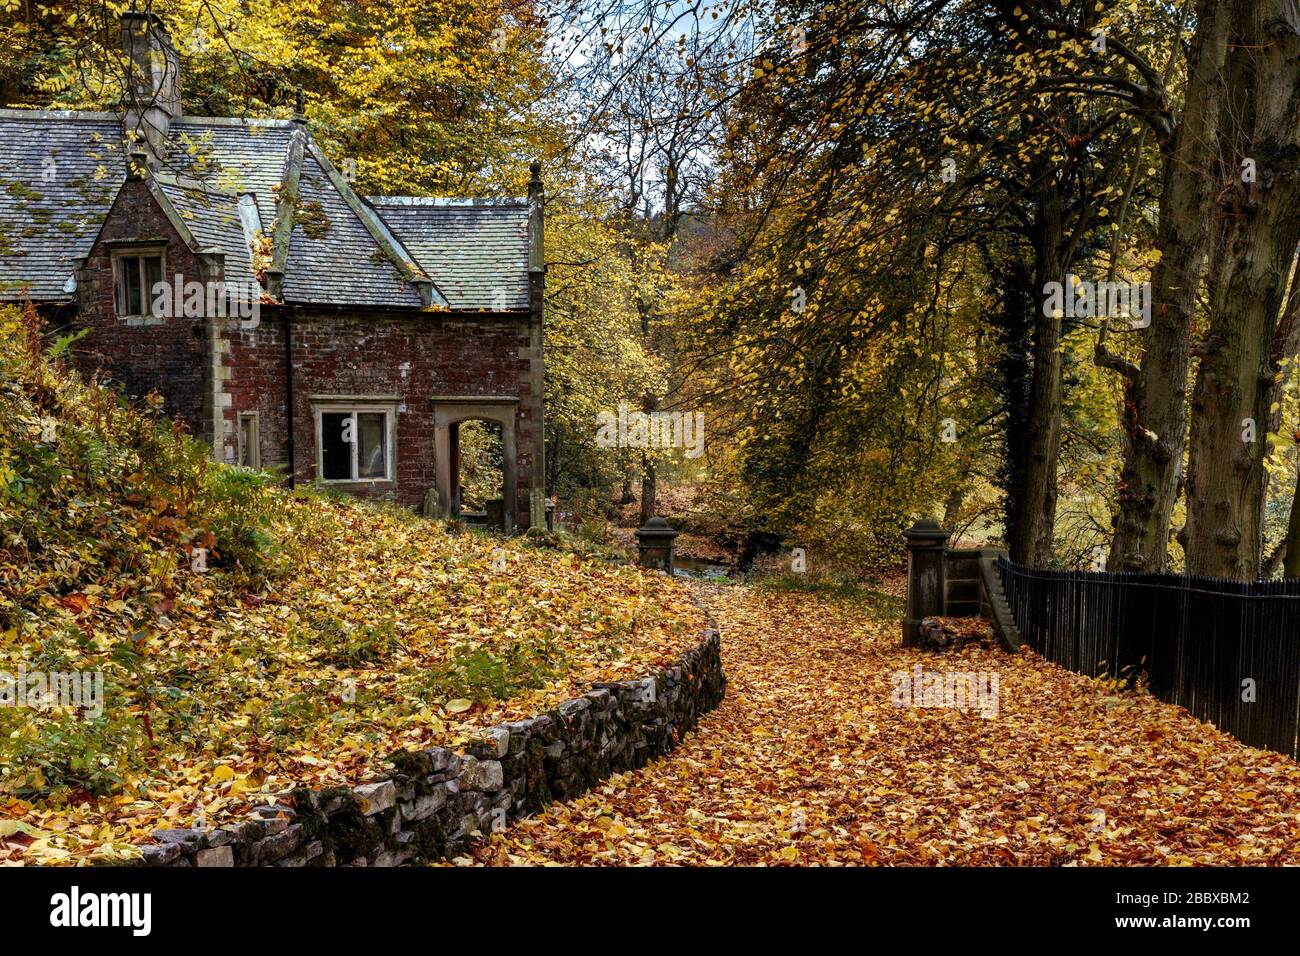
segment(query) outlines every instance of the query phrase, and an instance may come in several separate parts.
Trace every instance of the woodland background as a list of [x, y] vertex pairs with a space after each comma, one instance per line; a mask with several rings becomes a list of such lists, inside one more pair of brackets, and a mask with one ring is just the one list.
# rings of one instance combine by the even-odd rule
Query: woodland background
[[[779, 543], [804, 548], [820, 569], [854, 576], [897, 563], [903, 526], [930, 513], [967, 538], [1005, 543], [1020, 563], [1125, 570], [1181, 569], [1220, 577], [1300, 576], [1300, 513], [1295, 504], [1300, 285], [1294, 276], [1300, 221], [1300, 33], [1295, 2], [861, 2], [833, 0], [636, 3], [625, 0], [161, 0], [133, 5], [162, 15], [185, 56], [184, 110], [205, 115], [290, 116], [300, 87], [313, 133], [337, 160], [354, 159], [362, 193], [522, 194], [530, 160], [541, 159], [548, 191], [547, 490], [594, 535], [625, 506], [657, 513], [744, 556]], [[0, 101], [5, 107], [115, 109], [121, 99], [120, 3], [0, 0]], [[618, 407], [706, 412], [707, 455], [691, 460], [669, 452], [597, 447], [597, 414]], [[1151, 282], [1151, 326], [1044, 315], [1043, 286], [1074, 274], [1088, 281]]]

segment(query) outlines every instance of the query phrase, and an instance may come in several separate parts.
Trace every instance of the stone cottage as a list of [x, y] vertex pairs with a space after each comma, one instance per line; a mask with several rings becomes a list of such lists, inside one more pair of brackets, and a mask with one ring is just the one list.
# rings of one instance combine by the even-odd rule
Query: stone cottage
[[197, 117], [182, 114], [180, 59], [157, 17], [130, 12], [121, 16], [124, 47], [134, 68], [134, 84], [121, 113], [0, 110], [0, 301], [33, 301], [53, 327], [88, 329], [74, 349], [75, 362], [86, 371], [98, 371], [135, 396], [155, 391], [224, 462], [283, 472], [289, 483], [313, 482], [454, 516], [460, 512], [458, 425], [473, 418], [500, 425], [504, 461], [499, 523], [511, 531], [545, 522], [542, 402], [543, 190], [535, 163], [526, 198], [493, 201], [357, 194], [347, 160], [337, 166], [313, 140], [301, 108], [292, 120]]

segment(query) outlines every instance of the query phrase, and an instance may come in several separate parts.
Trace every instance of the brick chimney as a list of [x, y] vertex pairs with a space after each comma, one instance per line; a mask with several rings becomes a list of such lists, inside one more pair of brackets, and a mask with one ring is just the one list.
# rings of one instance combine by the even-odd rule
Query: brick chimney
[[130, 74], [125, 85], [124, 132], [128, 137], [134, 135], [137, 144], [147, 151], [151, 168], [158, 168], [165, 156], [168, 130], [172, 121], [181, 115], [181, 99], [180, 58], [161, 21], [156, 15], [129, 11], [121, 15], [122, 41]]

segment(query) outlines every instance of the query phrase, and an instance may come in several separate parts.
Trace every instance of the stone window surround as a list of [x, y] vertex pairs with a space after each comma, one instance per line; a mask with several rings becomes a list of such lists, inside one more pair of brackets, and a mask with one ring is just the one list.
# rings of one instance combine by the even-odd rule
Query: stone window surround
[[114, 315], [119, 321], [130, 324], [161, 324], [165, 317], [153, 315], [149, 307], [151, 300], [151, 290], [142, 288], [141, 292], [143, 312], [136, 314], [125, 314], [118, 310], [122, 304], [119, 298], [119, 278], [121, 274], [121, 260], [125, 257], [139, 257], [157, 255], [160, 259], [160, 271], [163, 281], [167, 281], [167, 241], [162, 238], [117, 240], [106, 243], [109, 249], [112, 279], [112, 292]]
[[516, 513], [517, 481], [517, 457], [516, 424], [520, 399], [515, 396], [489, 395], [483, 396], [439, 395], [430, 397], [429, 401], [434, 413], [435, 445], [435, 489], [440, 513], [445, 517], [453, 517], [453, 482], [459, 477], [452, 474], [451, 429], [464, 421], [481, 420], [500, 424], [502, 431], [503, 471], [503, 517], [506, 534], [511, 533], [519, 523]]
[[255, 440], [249, 456], [249, 468], [260, 469], [260, 444], [261, 440], [260, 427], [260, 411], [240, 411], [237, 416], [237, 446], [236, 461], [242, 464], [246, 451], [242, 424], [244, 420], [251, 420], [252, 424], [251, 432]]
[[[367, 487], [392, 486], [396, 484], [397, 462], [396, 435], [397, 416], [400, 403], [400, 396], [348, 395], [309, 395], [314, 421], [315, 451], [315, 468], [317, 480], [332, 487]], [[323, 477], [322, 442], [322, 413], [381, 413], [385, 415], [386, 458], [386, 476], [382, 478], [327, 479]]]

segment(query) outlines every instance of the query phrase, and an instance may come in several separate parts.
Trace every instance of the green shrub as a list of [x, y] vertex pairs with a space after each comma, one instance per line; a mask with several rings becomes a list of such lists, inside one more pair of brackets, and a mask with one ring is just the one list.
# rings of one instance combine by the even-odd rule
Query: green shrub
[[506, 699], [522, 690], [540, 688], [561, 672], [563, 659], [558, 647], [548, 638], [532, 643], [518, 642], [511, 644], [502, 656], [493, 655], [484, 648], [457, 647], [452, 663], [431, 673], [425, 691], [427, 696], [435, 698], [465, 698], [482, 705], [494, 699]]
[[271, 524], [284, 513], [284, 498], [276, 493], [277, 480], [265, 472], [214, 465], [205, 470], [198, 518], [209, 528], [215, 539], [215, 548], [220, 563], [235, 563], [252, 570], [267, 570], [273, 568], [281, 552], [269, 531]]
[[67, 712], [41, 711], [38, 719], [16, 708], [4, 711], [9, 717], [0, 721], [5, 740], [0, 752], [4, 766], [0, 780], [0, 789], [27, 799], [41, 798], [60, 791], [84, 791], [93, 796], [103, 796], [116, 791], [122, 783], [122, 772], [130, 762], [138, 769], [143, 767], [148, 746], [147, 738], [138, 722], [121, 710], [107, 709], [104, 714], [94, 718]]
[[355, 625], [344, 621], [335, 615], [315, 611], [307, 617], [305, 639], [315, 650], [316, 659], [323, 663], [339, 667], [367, 667], [382, 663], [398, 648], [399, 642], [395, 634], [395, 622], [390, 618], [374, 623]]

